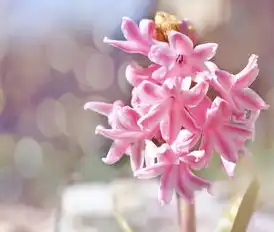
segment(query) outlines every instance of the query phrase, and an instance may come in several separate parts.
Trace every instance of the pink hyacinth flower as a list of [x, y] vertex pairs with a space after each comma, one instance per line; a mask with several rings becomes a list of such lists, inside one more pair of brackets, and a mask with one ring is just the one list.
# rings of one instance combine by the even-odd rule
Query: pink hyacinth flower
[[139, 53], [145, 55], [149, 54], [150, 48], [154, 43], [153, 36], [154, 38], [155, 28], [155, 22], [152, 20], [144, 19], [140, 21], [139, 28], [138, 26], [134, 21], [127, 17], [123, 17], [121, 28], [126, 41], [124, 41], [112, 40], [106, 37], [104, 38], [104, 42], [110, 44], [115, 47], [119, 48], [126, 52], [131, 53]]
[[257, 78], [259, 70], [258, 68], [257, 59], [258, 57], [255, 55], [251, 55], [248, 62], [247, 66], [239, 73], [235, 75], [233, 75], [227, 72], [220, 70], [215, 71], [216, 78], [213, 82], [213, 85], [223, 98], [229, 103], [233, 110], [235, 114], [239, 115], [243, 114], [247, 110], [255, 111], [267, 109], [269, 107], [261, 97], [254, 91], [249, 87], [254, 81]]
[[152, 82], [159, 84], [161, 83], [151, 77], [153, 72], [157, 70], [161, 66], [154, 64], [150, 65], [148, 68], [144, 68], [134, 63], [129, 65], [128, 65], [126, 69], [126, 73], [125, 75], [128, 82], [134, 87], [136, 87], [146, 80]]
[[200, 149], [204, 149], [206, 153], [205, 158], [209, 161], [212, 155], [214, 150], [225, 160], [235, 164], [238, 159], [238, 154], [240, 150], [242, 150], [245, 141], [246, 141], [252, 137], [252, 129], [244, 124], [239, 124], [231, 122], [231, 112], [227, 102], [218, 97], [213, 101], [211, 108], [207, 111], [207, 119], [204, 125], [201, 144]]
[[190, 38], [183, 34], [175, 31], [171, 31], [168, 36], [169, 43], [158, 43], [152, 46], [148, 56], [151, 61], [162, 66], [152, 74], [154, 78], [162, 78], [176, 76], [185, 76], [189, 75], [192, 76], [199, 72], [207, 71], [208, 69], [205, 64], [205, 62], [211, 59], [215, 55], [218, 45], [214, 43], [208, 43], [199, 45], [194, 48], [192, 40]]
[[159, 125], [163, 139], [169, 143], [172, 143], [176, 138], [181, 128], [183, 127], [191, 131], [195, 131], [199, 128], [188, 111], [186, 107], [194, 107], [200, 103], [206, 95], [208, 88], [207, 82], [201, 82], [197, 84], [192, 88], [190, 88], [191, 84], [191, 78], [189, 77], [184, 78], [178, 77], [174, 77], [166, 80], [162, 86], [146, 81], [142, 82], [137, 88], [137, 94], [142, 102], [151, 105], [151, 106], [147, 114], [143, 115], [137, 123], [145, 130], [148, 129], [152, 129]]
[[[106, 164], [113, 164], [119, 161], [126, 151], [129, 152], [131, 163], [132, 170], [134, 171], [142, 167], [144, 162], [144, 157], [142, 153], [145, 145], [145, 138], [149, 137], [148, 133], [144, 133], [140, 128], [137, 123], [139, 119], [140, 115], [133, 109], [128, 106], [122, 107], [116, 107], [114, 112], [112, 118], [115, 118], [115, 124], [111, 123], [113, 129], [107, 129], [102, 126], [97, 126], [95, 133], [100, 134], [106, 137], [114, 140], [114, 141], [107, 155], [103, 160]], [[91, 103], [89, 103], [91, 109], [95, 109], [94, 104], [92, 108]], [[98, 106], [96, 106], [96, 111], [101, 111]], [[105, 107], [103, 103], [101, 107]]]
[[100, 102], [89, 102], [84, 105], [84, 109], [87, 110], [91, 110], [107, 117], [108, 117], [108, 123], [114, 128], [119, 127], [119, 122], [117, 119], [117, 111], [123, 107], [125, 106], [123, 102], [119, 100], [117, 102], [116, 100], [113, 104]]
[[168, 144], [164, 144], [156, 150], [158, 150], [156, 154], [158, 158], [158, 162], [147, 167], [139, 170], [135, 172], [135, 176], [141, 179], [148, 179], [156, 177], [161, 175], [160, 182], [160, 186], [158, 198], [162, 205], [170, 203], [173, 195], [174, 190], [179, 194], [186, 199], [191, 202], [194, 196], [194, 192], [205, 188], [209, 189], [211, 184], [207, 181], [193, 174], [191, 170], [192, 167], [196, 167], [200, 159], [204, 156], [204, 151], [197, 151], [189, 152], [185, 151], [180, 153], [176, 153]]

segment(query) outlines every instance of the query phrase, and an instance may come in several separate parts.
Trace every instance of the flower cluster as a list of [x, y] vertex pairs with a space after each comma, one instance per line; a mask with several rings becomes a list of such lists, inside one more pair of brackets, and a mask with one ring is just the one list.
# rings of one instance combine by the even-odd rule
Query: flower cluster
[[[235, 75], [220, 69], [210, 60], [215, 55], [218, 45], [214, 43], [207, 43], [194, 46], [193, 41], [186, 35], [177, 31], [169, 31], [168, 36], [168, 42], [156, 40], [155, 33], [155, 21], [146, 19], [141, 20], [139, 26], [131, 19], [124, 17], [121, 26], [125, 41], [119, 41], [105, 38], [104, 42], [130, 53], [138, 53], [148, 57], [152, 64], [145, 68], [134, 64], [128, 65], [125, 75], [128, 81], [133, 87], [130, 107], [120, 101], [116, 101], [112, 104], [97, 102], [87, 102], [85, 107], [108, 117], [109, 129], [99, 125], [96, 129], [96, 133], [112, 139], [113, 143], [107, 155], [103, 160], [106, 164], [114, 164], [125, 154], [129, 156], [133, 173], [137, 178], [152, 178], [160, 176], [159, 200], [163, 205], [170, 202], [174, 191], [192, 202], [195, 190], [210, 189], [210, 182], [194, 174], [193, 170], [201, 169], [207, 167], [214, 153], [219, 153], [220, 163], [225, 169], [228, 175], [233, 175], [233, 170], [240, 156], [247, 152], [245, 146], [247, 140], [252, 140], [254, 136], [254, 124], [261, 110], [269, 108], [263, 99], [249, 87], [256, 78], [258, 74], [257, 55], [251, 55], [245, 68], [239, 73]], [[218, 93], [214, 100], [208, 97], [208, 93], [211, 88]]]

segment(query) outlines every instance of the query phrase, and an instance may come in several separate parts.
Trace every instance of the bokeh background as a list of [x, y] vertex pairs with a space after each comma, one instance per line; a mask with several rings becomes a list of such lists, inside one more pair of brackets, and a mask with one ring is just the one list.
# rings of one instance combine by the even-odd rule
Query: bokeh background
[[[99, 101], [112, 102], [117, 99], [129, 101], [131, 88], [125, 79], [124, 72], [127, 65], [133, 60], [146, 64], [142, 57], [135, 55], [128, 55], [101, 42], [104, 36], [122, 40], [120, 25], [122, 16], [128, 16], [138, 21], [142, 18], [152, 18], [157, 10], [163, 10], [176, 15], [180, 18], [189, 18], [195, 25], [201, 41], [217, 42], [220, 46], [215, 60], [220, 67], [236, 73], [244, 67], [250, 55], [254, 53], [259, 55], [260, 76], [253, 86], [265, 99], [272, 106], [274, 102], [274, 74], [273, 43], [274, 33], [273, 20], [274, 2], [270, 0], [257, 1], [243, 0], [118, 0], [0, 0], [0, 216], [0, 231], [42, 231], [120, 231], [112, 215], [114, 206], [136, 217], [130, 219], [136, 231], [149, 231], [157, 223], [164, 223], [163, 218], [170, 218], [156, 231], [168, 231], [175, 222], [175, 204], [163, 209], [158, 208], [156, 183], [133, 182], [127, 161], [123, 159], [119, 164], [110, 167], [102, 163], [101, 159], [107, 152], [110, 141], [93, 133], [97, 125], [106, 123], [105, 119], [95, 113], [84, 111], [82, 106], [88, 101]], [[271, 106], [269, 112], [262, 113], [257, 125], [256, 142], [250, 147], [254, 154], [252, 168], [259, 172], [263, 184], [262, 199], [269, 207], [272, 203], [268, 201], [273, 196], [272, 185], [274, 110]], [[237, 184], [229, 182], [223, 182], [217, 193], [230, 192], [231, 188], [243, 184]], [[199, 212], [201, 216], [200, 224], [211, 222], [200, 208]], [[223, 203], [208, 200], [217, 213]], [[146, 214], [142, 213], [145, 206], [151, 204], [154, 210], [145, 209]], [[209, 206], [202, 200], [199, 205], [205, 208]], [[250, 167], [245, 164], [242, 169], [250, 172]], [[273, 231], [271, 230], [259, 230], [261, 223], [255, 231]], [[222, 179], [214, 173], [217, 180]]]

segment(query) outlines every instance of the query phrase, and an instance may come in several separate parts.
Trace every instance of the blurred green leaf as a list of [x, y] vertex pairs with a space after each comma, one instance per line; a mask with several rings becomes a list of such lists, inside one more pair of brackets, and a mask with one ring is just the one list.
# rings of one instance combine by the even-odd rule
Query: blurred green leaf
[[229, 210], [225, 213], [224, 217], [220, 220], [219, 224], [216, 230], [216, 232], [245, 232], [248, 227], [248, 225], [253, 214], [255, 210], [257, 200], [259, 191], [259, 183], [256, 177], [255, 177], [250, 184], [242, 198], [239, 197], [234, 200]]
[[246, 230], [247, 228], [253, 213], [254, 213], [256, 206], [257, 199], [259, 194], [259, 187], [260, 189], [258, 178], [254, 178], [250, 184], [243, 198], [239, 207], [238, 212], [234, 221], [234, 223], [231, 232], [247, 231]]
[[121, 228], [123, 232], [134, 232], [132, 228], [129, 225], [125, 219], [118, 213], [114, 213], [116, 219], [120, 228]]
[[215, 180], [213, 181], [219, 180], [223, 180], [228, 179], [226, 174], [224, 170], [220, 168], [221, 160], [220, 162], [220, 157], [219, 155], [215, 153], [212, 158], [210, 162], [208, 167], [204, 169], [200, 170], [195, 170], [194, 173], [203, 178], [210, 180]]

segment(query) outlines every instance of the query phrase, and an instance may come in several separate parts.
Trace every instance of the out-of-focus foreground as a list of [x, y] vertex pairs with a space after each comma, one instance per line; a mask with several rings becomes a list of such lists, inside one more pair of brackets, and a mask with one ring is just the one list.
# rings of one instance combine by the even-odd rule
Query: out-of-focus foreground
[[[274, 29], [272, 25], [274, 5], [272, 0], [257, 1], [243, 0], [183, 0], [142, 1], [126, 0], [85, 0], [79, 1], [55, 0], [1, 0], [0, 5], [0, 214], [0, 231], [15, 231], [51, 232], [55, 230], [60, 232], [87, 231], [120, 231], [113, 215], [114, 210], [126, 215], [136, 231], [176, 231], [176, 206], [173, 204], [162, 209], [158, 204], [156, 182], [134, 181], [129, 171], [126, 158], [116, 166], [105, 166], [101, 161], [110, 144], [106, 139], [94, 134], [95, 125], [106, 123], [103, 118], [94, 113], [83, 111], [84, 102], [95, 100], [111, 102], [117, 99], [129, 100], [130, 87], [125, 78], [124, 73], [126, 66], [133, 60], [145, 63], [140, 56], [130, 56], [102, 42], [103, 37], [121, 38], [120, 29], [121, 18], [126, 15], [137, 21], [143, 18], [152, 18], [156, 10], [165, 10], [182, 18], [187, 17], [196, 25], [200, 40], [216, 42], [220, 44], [216, 60], [220, 67], [236, 72], [244, 67], [250, 54], [254, 53], [259, 55], [260, 76], [253, 86], [271, 106], [267, 113], [263, 113], [257, 126], [256, 141], [251, 149], [254, 155], [253, 169], [257, 170], [263, 183], [261, 197], [264, 208], [273, 209], [268, 201], [274, 194], [270, 184], [273, 176], [272, 166], [274, 161], [272, 157], [274, 128], [272, 106], [274, 102], [274, 59], [272, 59]], [[198, 231], [212, 231], [222, 208], [225, 203], [202, 192], [198, 197]], [[238, 174], [247, 174], [232, 182], [219, 184], [215, 191], [218, 196], [228, 193], [231, 186], [237, 191], [248, 176], [250, 168], [244, 163]], [[268, 225], [268, 213], [257, 213], [256, 220], [251, 223], [250, 231], [272, 231], [273, 226]], [[212, 215], [207, 211], [211, 207]]]

